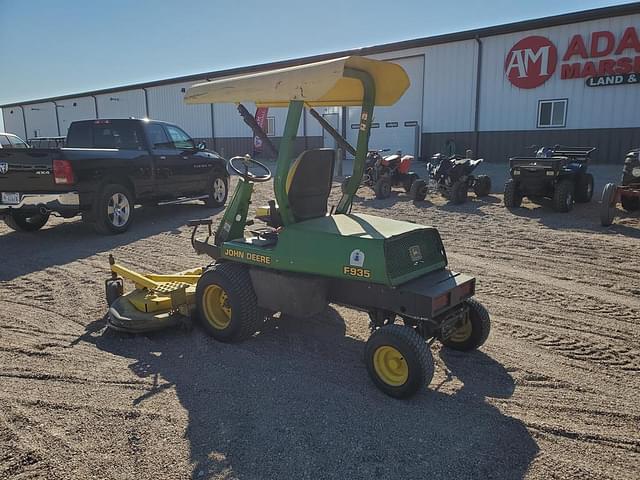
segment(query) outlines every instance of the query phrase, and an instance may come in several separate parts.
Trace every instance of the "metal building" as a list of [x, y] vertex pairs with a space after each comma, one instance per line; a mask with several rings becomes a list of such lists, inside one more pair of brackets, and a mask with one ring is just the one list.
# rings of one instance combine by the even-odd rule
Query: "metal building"
[[[284, 61], [85, 93], [2, 105], [5, 129], [24, 138], [65, 135], [71, 121], [90, 118], [146, 117], [169, 121], [180, 125], [195, 138], [203, 140], [226, 156], [244, 153], [253, 150], [252, 133], [239, 116], [234, 105], [186, 105], [183, 101], [184, 90], [192, 84], [210, 79], [356, 54], [393, 61], [403, 66], [410, 76], [411, 86], [396, 106], [377, 109], [371, 135], [371, 147], [392, 149], [423, 156], [439, 152], [463, 152], [469, 149], [490, 161], [499, 162], [524, 151], [527, 145], [581, 144], [598, 147], [596, 160], [605, 163], [620, 162], [628, 149], [640, 145], [640, 2], [450, 34]], [[357, 130], [358, 108], [320, 108], [320, 113], [353, 144]], [[300, 124], [298, 149], [321, 146], [336, 147], [333, 140], [308, 113]], [[276, 145], [284, 127], [285, 109], [268, 109], [268, 132]], [[255, 112], [255, 105], [247, 104], [248, 111]]]

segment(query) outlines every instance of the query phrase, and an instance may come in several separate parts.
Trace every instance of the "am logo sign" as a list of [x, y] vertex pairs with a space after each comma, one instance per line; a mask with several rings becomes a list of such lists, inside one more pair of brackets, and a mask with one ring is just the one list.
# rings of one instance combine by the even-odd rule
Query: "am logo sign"
[[554, 73], [556, 69], [558, 59], [558, 55], [556, 47], [550, 40], [545, 37], [539, 36], [529, 36], [517, 42], [508, 53], [505, 59], [505, 73], [510, 83], [519, 88], [526, 89], [533, 89], [545, 83]]

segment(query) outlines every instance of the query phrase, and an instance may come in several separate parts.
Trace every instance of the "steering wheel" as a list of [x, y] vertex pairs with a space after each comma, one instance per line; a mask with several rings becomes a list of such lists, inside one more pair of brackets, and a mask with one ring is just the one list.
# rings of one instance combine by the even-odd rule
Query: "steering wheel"
[[[244, 156], [234, 156], [229, 161], [229, 165], [233, 171], [243, 178], [246, 181], [252, 181], [258, 183], [269, 181], [272, 176], [272, 174], [269, 168], [260, 162], [251, 158], [248, 154]], [[252, 164], [257, 166], [266, 173], [262, 175], [257, 175], [249, 171], [249, 169]], [[242, 169], [235, 165], [238, 161], [242, 163]]]

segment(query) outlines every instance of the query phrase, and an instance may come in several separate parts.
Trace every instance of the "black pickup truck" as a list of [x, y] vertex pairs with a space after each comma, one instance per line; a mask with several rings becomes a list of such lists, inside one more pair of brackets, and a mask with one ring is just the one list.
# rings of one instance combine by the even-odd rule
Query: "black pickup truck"
[[227, 198], [229, 176], [224, 158], [212, 151], [207, 151], [205, 143], [197, 144], [181, 128], [168, 123], [143, 119], [100, 119], [73, 122], [69, 128], [65, 148], [43, 149], [39, 148], [19, 149], [8, 148], [0, 149], [0, 214], [8, 226], [15, 230], [34, 231], [45, 225], [52, 212], [68, 219], [81, 213], [83, 220], [92, 223], [100, 234], [119, 233], [126, 231], [133, 221], [135, 204], [153, 204], [159, 202], [175, 202], [198, 199], [213, 207], [223, 206]]

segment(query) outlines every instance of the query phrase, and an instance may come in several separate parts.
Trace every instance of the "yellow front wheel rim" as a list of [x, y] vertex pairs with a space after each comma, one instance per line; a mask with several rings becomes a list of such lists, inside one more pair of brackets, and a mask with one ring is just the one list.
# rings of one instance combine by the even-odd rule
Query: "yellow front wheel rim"
[[227, 328], [231, 321], [232, 310], [230, 305], [228, 296], [224, 289], [218, 285], [208, 285], [204, 291], [202, 300], [203, 304], [203, 309], [207, 322], [216, 329], [221, 330]]
[[461, 343], [467, 341], [470, 337], [472, 333], [472, 323], [467, 317], [460, 326], [455, 329], [449, 339], [449, 340], [457, 343]]
[[373, 356], [373, 361], [374, 369], [377, 375], [382, 381], [391, 386], [400, 386], [406, 383], [408, 379], [409, 371], [408, 365], [404, 357], [400, 351], [391, 346], [381, 346], [376, 349]]

